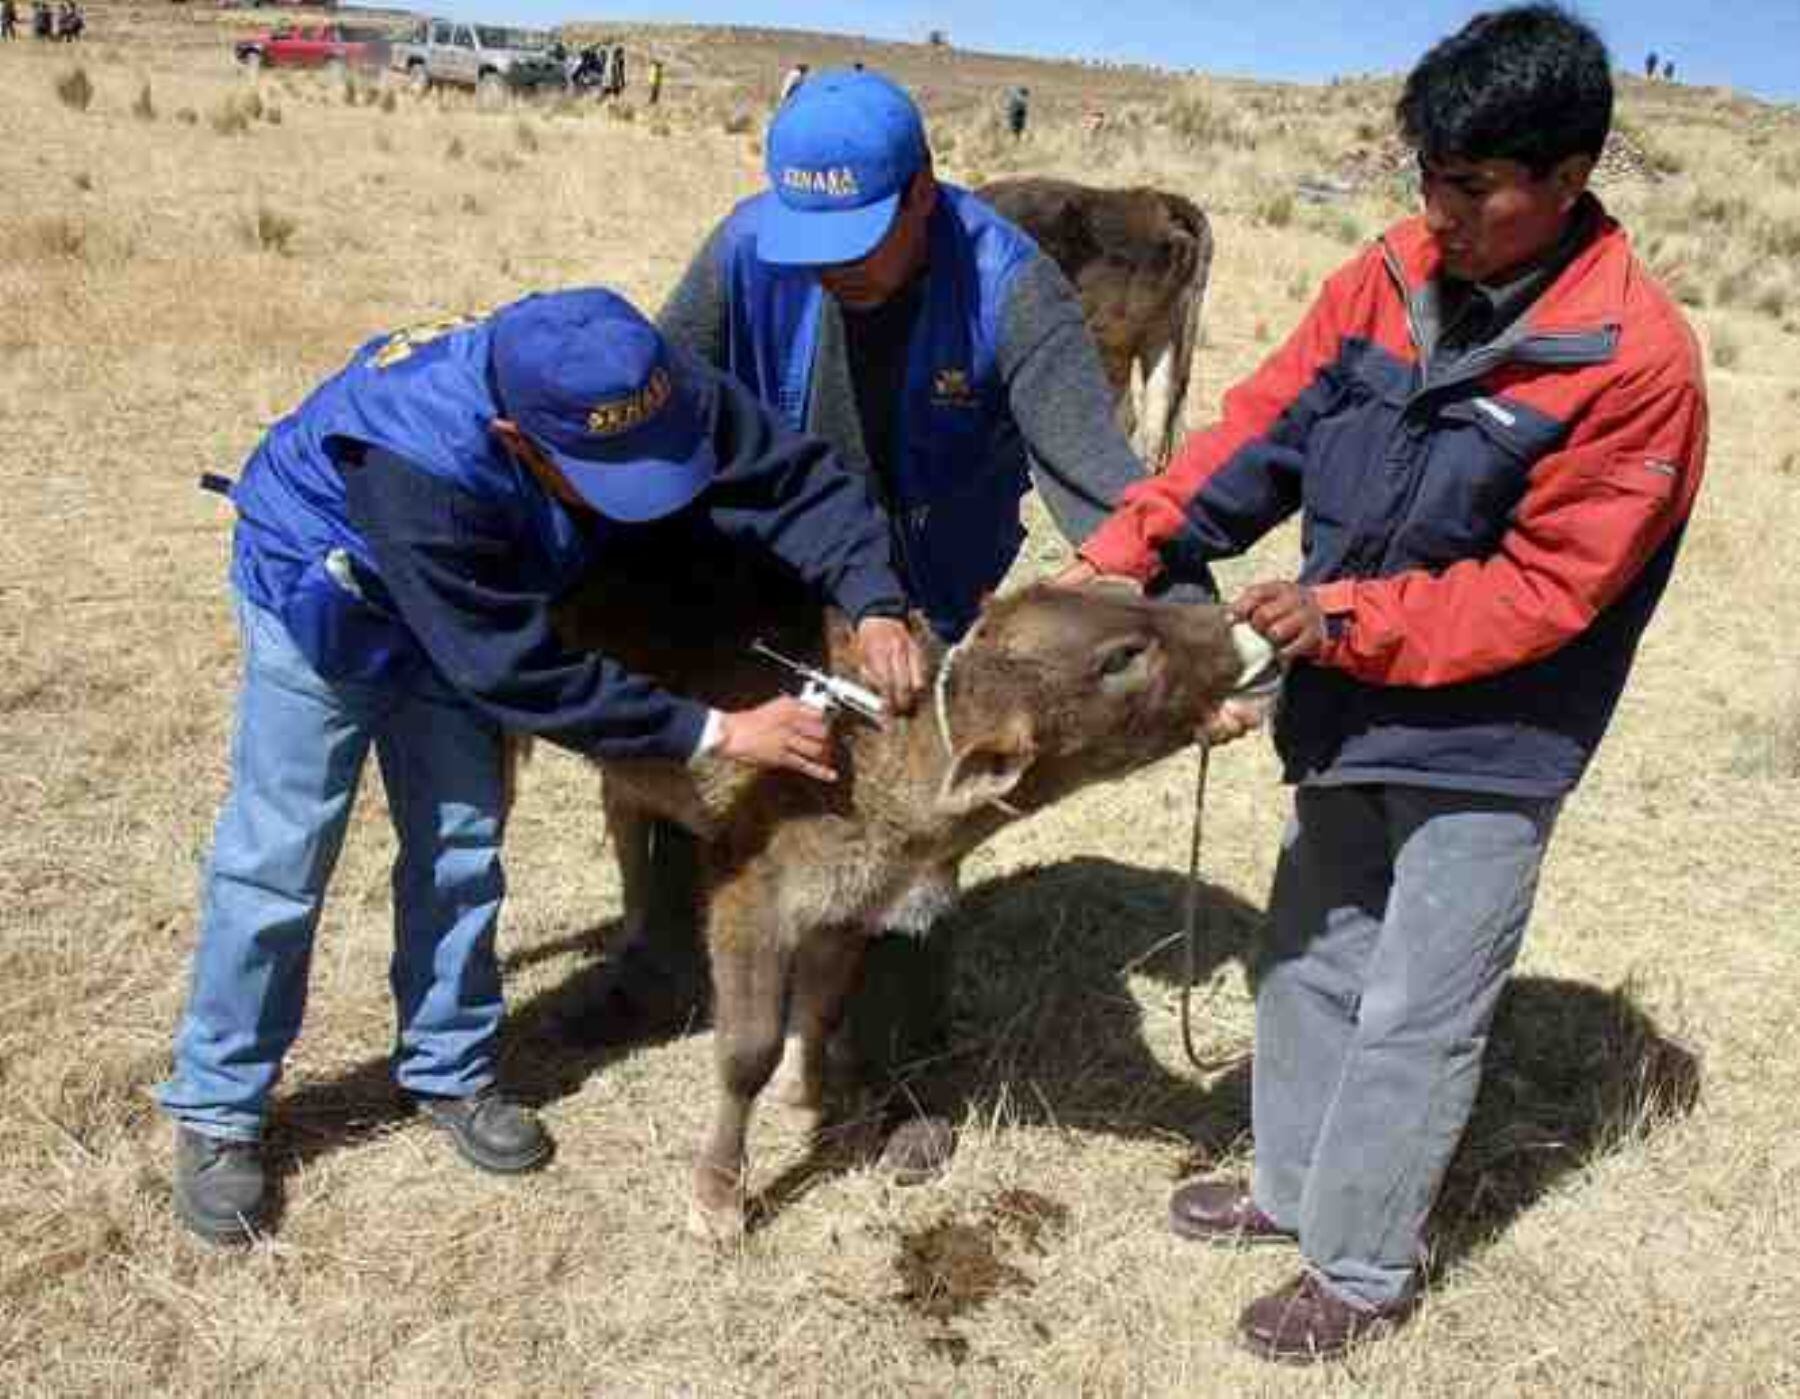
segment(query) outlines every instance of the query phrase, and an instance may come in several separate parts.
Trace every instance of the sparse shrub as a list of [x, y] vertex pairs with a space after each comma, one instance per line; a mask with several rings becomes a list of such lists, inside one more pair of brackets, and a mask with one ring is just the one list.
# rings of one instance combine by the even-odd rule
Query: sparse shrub
[[266, 124], [279, 127], [283, 122], [283, 114], [281, 108], [272, 104], [265, 104], [263, 111], [263, 119]]
[[466, 150], [464, 143], [460, 137], [453, 136], [445, 149], [445, 159], [452, 161], [458, 161], [462, 159]]
[[1255, 149], [1256, 134], [1234, 113], [1215, 104], [1202, 88], [1190, 85], [1166, 101], [1162, 109], [1162, 124], [1185, 144], [1202, 147], [1223, 146], [1238, 149]]
[[1754, 308], [1760, 313], [1774, 320], [1780, 321], [1785, 315], [1788, 306], [1789, 288], [1781, 282], [1769, 282], [1759, 289], [1753, 300]]
[[540, 139], [529, 121], [522, 117], [515, 122], [514, 132], [516, 143], [521, 150], [530, 154], [536, 154], [541, 148]]
[[94, 88], [83, 67], [78, 66], [56, 77], [54, 86], [57, 97], [66, 107], [79, 112], [86, 112], [91, 104], [94, 94]]
[[1789, 262], [1800, 260], [1800, 219], [1769, 218], [1760, 225], [1757, 242], [1773, 258]]
[[175, 112], [174, 119], [180, 124], [193, 125], [197, 123], [198, 119], [197, 113], [190, 107], [181, 107]]
[[250, 117], [239, 96], [234, 94], [226, 97], [208, 113], [209, 124], [219, 136], [235, 136], [247, 133], [250, 123]]
[[749, 111], [740, 108], [726, 115], [722, 121], [722, 130], [726, 135], [741, 135], [750, 132], [755, 124], [755, 119]]
[[477, 196], [471, 193], [465, 193], [462, 197], [459, 204], [460, 212], [467, 215], [478, 216], [485, 213], [485, 207]]
[[1728, 331], [1720, 329], [1712, 332], [1710, 339], [1710, 356], [1713, 364], [1720, 369], [1731, 370], [1741, 361], [1741, 347], [1735, 337]]
[[239, 230], [241, 237], [253, 250], [286, 255], [290, 249], [290, 244], [297, 230], [297, 223], [293, 218], [273, 209], [265, 204], [260, 203], [240, 221]]
[[1751, 290], [1752, 276], [1748, 267], [1738, 267], [1721, 274], [1715, 281], [1713, 292], [1713, 302], [1720, 306], [1736, 305], [1748, 300]]
[[153, 121], [157, 117], [149, 82], [145, 81], [141, 86], [139, 91], [131, 106], [131, 113], [140, 120]]
[[72, 182], [77, 190], [84, 192], [92, 191], [93, 183], [91, 175], [84, 170], [75, 174], [72, 178]]
[[1284, 228], [1292, 223], [1295, 210], [1295, 202], [1291, 191], [1282, 191], [1258, 201], [1255, 210], [1255, 218], [1258, 223], [1271, 227]]
[[385, 114], [393, 114], [397, 109], [398, 101], [395, 89], [389, 88], [381, 92], [379, 103], [380, 110]]
[[44, 258], [55, 259], [80, 260], [86, 256], [87, 236], [85, 225], [65, 215], [57, 214], [35, 218], [26, 227], [26, 242], [28, 247]]
[[620, 101], [616, 101], [607, 105], [605, 110], [609, 118], [615, 121], [630, 123], [636, 121], [637, 109], [630, 104]]
[[648, 128], [649, 134], [657, 138], [669, 138], [672, 134], [672, 129], [668, 122], [659, 119], [651, 123]]

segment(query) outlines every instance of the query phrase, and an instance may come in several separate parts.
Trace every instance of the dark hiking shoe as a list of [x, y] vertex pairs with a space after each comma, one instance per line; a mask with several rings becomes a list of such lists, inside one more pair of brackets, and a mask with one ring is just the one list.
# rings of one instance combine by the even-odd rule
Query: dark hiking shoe
[[1248, 1350], [1262, 1358], [1288, 1364], [1311, 1364], [1340, 1358], [1355, 1345], [1387, 1334], [1404, 1322], [1416, 1306], [1412, 1299], [1384, 1308], [1366, 1308], [1349, 1303], [1329, 1291], [1315, 1274], [1303, 1273], [1278, 1290], [1252, 1302], [1240, 1315], [1239, 1334]]
[[464, 1098], [444, 1098], [414, 1095], [416, 1103], [426, 1118], [449, 1134], [456, 1150], [465, 1159], [482, 1170], [504, 1174], [526, 1172], [543, 1164], [551, 1154], [553, 1142], [534, 1112], [503, 1097], [496, 1089], [488, 1088]]
[[214, 1244], [247, 1244], [268, 1225], [270, 1201], [260, 1142], [212, 1137], [185, 1126], [177, 1126], [173, 1203], [178, 1217], [193, 1233]]
[[1182, 1237], [1223, 1246], [1246, 1247], [1295, 1243], [1295, 1235], [1279, 1226], [1257, 1206], [1242, 1181], [1192, 1181], [1178, 1187], [1170, 1197], [1169, 1218], [1171, 1230]]

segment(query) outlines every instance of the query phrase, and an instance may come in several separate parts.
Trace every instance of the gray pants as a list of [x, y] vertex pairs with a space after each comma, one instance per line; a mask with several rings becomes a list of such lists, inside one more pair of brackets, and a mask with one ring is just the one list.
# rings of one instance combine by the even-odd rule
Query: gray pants
[[1298, 1235], [1303, 1256], [1333, 1289], [1353, 1301], [1385, 1307], [1415, 1288], [1426, 1220], [1474, 1105], [1487, 1035], [1502, 988], [1519, 951], [1559, 801], [1389, 785], [1299, 789], [1275, 878], [1270, 941], [1258, 965], [1253, 1079], [1254, 1197], [1263, 1212]]

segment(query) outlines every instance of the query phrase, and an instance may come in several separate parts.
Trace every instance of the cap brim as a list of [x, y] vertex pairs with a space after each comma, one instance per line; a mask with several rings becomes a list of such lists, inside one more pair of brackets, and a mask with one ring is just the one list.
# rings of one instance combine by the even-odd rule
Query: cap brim
[[762, 261], [774, 265], [797, 266], [822, 266], [860, 261], [876, 248], [892, 225], [902, 197], [899, 191], [861, 207], [844, 210], [797, 210], [783, 204], [778, 197], [765, 201], [757, 231], [757, 254]]
[[646, 449], [626, 463], [590, 461], [541, 444], [575, 492], [589, 505], [607, 518], [626, 523], [639, 523], [672, 515], [693, 501], [714, 477], [718, 469], [711, 429], [714, 413], [713, 388], [691, 363], [681, 363], [671, 356], [677, 379], [677, 393], [684, 402], [667, 417], [681, 428], [645, 445]]

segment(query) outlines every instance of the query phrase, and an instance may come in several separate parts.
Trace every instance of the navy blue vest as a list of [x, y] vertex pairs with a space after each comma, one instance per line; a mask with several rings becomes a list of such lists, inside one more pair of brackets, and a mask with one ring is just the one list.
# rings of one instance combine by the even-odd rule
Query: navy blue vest
[[[909, 347], [904, 408], [896, 417], [895, 479], [885, 483], [901, 566], [913, 601], [943, 638], [955, 639], [974, 621], [983, 595], [997, 587], [1023, 543], [1018, 503], [1029, 485], [1022, 454], [997, 449], [1015, 431], [996, 360], [1006, 297], [1014, 275], [1038, 250], [1026, 236], [964, 190], [940, 183], [938, 205], [932, 216], [924, 304]], [[760, 205], [776, 196], [768, 192], [739, 204], [721, 230], [720, 253], [727, 312], [724, 366], [797, 430], [804, 430], [810, 404], [824, 294], [812, 271], [765, 265], [754, 252]]]
[[277, 615], [317, 671], [333, 681], [393, 680], [424, 661], [422, 650], [393, 607], [366, 541], [346, 518], [343, 464], [367, 449], [382, 449], [448, 482], [511, 518], [522, 544], [517, 566], [533, 582], [555, 592], [572, 585], [589, 562], [589, 545], [568, 513], [520, 469], [489, 433], [489, 423], [501, 414], [488, 376], [490, 325], [487, 320], [453, 319], [378, 337], [359, 348], [349, 363], [270, 430], [250, 458], [232, 496], [239, 515], [234, 541], [233, 580], [249, 601]]

